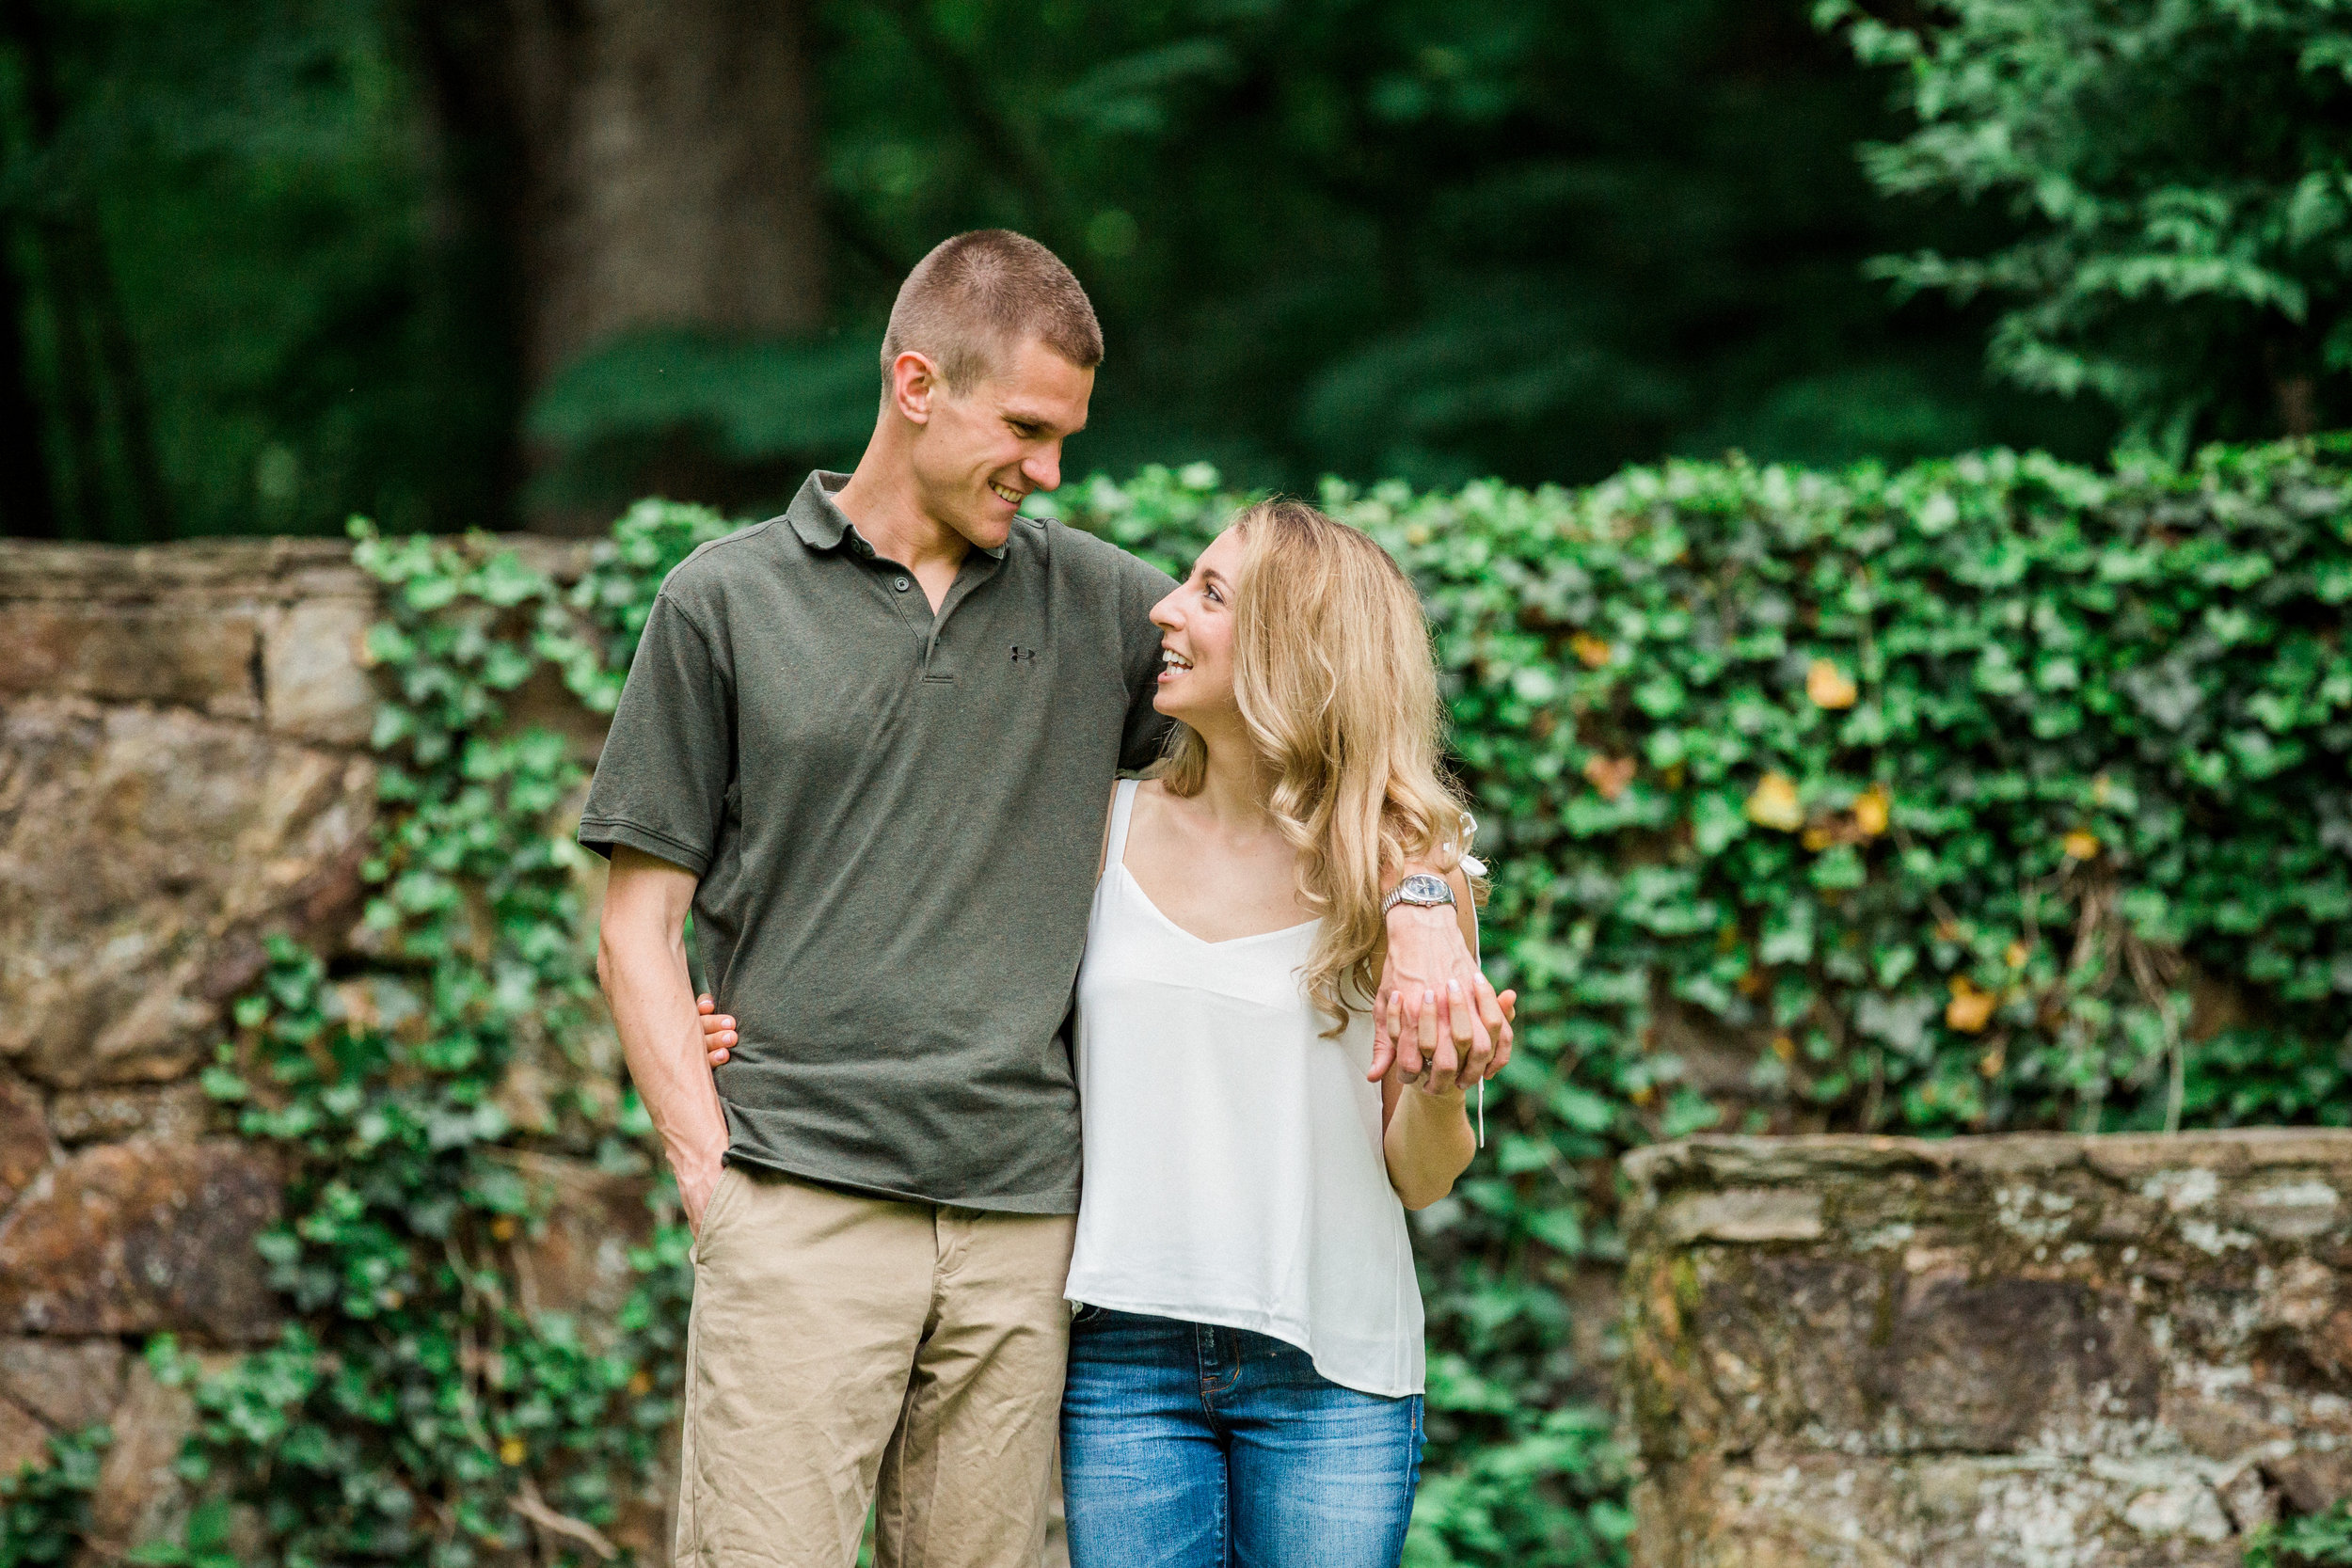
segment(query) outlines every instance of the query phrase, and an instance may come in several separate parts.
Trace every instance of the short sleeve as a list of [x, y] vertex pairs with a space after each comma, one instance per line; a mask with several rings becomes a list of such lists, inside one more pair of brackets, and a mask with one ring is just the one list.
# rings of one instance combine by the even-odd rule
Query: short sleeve
[[600, 755], [578, 834], [580, 844], [608, 857], [613, 846], [628, 846], [701, 875], [707, 869], [718, 845], [735, 759], [731, 675], [704, 634], [666, 593], [658, 598], [649, 615]]
[[1117, 558], [1120, 575], [1120, 598], [1125, 641], [1123, 664], [1129, 701], [1122, 736], [1120, 770], [1134, 773], [1149, 768], [1160, 757], [1171, 722], [1152, 706], [1161, 661], [1161, 631], [1149, 619], [1151, 610], [1178, 585], [1169, 576], [1139, 559], [1121, 551]]

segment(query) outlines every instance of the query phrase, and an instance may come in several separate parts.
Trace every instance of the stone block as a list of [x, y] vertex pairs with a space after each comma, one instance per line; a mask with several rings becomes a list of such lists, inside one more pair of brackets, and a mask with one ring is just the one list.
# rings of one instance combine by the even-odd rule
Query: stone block
[[92, 1498], [83, 1564], [115, 1562], [136, 1545], [175, 1536], [187, 1510], [186, 1485], [175, 1468], [182, 1448], [197, 1420], [194, 1402], [186, 1389], [162, 1385], [143, 1362], [132, 1367], [127, 1388], [111, 1420], [115, 1440], [104, 1455]]
[[265, 1153], [234, 1139], [183, 1144], [143, 1139], [88, 1148], [47, 1171], [0, 1224], [0, 1329], [59, 1338], [147, 1334], [169, 1329], [224, 1344], [267, 1338], [278, 1313], [255, 1241], [279, 1212], [280, 1178]]
[[50, 1458], [48, 1449], [49, 1431], [34, 1416], [6, 1399], [0, 1399], [0, 1477], [12, 1477], [28, 1465], [45, 1467]]
[[527, 1314], [560, 1313], [573, 1316], [591, 1338], [608, 1331], [637, 1282], [627, 1254], [651, 1238], [647, 1179], [601, 1171], [585, 1161], [515, 1150], [503, 1157], [526, 1180], [547, 1217], [515, 1241], [515, 1261], [522, 1306]]
[[1677, 1242], [1712, 1241], [1750, 1243], [1775, 1241], [1810, 1241], [1821, 1235], [1821, 1204], [1819, 1195], [1791, 1190], [1744, 1189], [1701, 1194], [1676, 1200], [1662, 1214], [1661, 1224]]
[[363, 893], [359, 878], [374, 805], [372, 764], [176, 709], [104, 708], [72, 700], [28, 699], [0, 712], [0, 1051], [28, 1075], [56, 1087], [172, 1080], [191, 1069], [216, 1038], [224, 1002], [259, 974], [265, 934], [280, 930], [310, 938], [347, 929]]
[[216, 1106], [197, 1082], [185, 1081], [160, 1087], [108, 1085], [57, 1091], [50, 1098], [49, 1127], [58, 1141], [70, 1147], [138, 1135], [189, 1142], [201, 1135], [212, 1122]]
[[25, 1083], [0, 1073], [0, 1212], [29, 1185], [53, 1156], [50, 1134], [38, 1094]]
[[249, 718], [260, 714], [258, 619], [250, 609], [213, 610], [194, 606], [121, 605], [87, 602], [16, 604], [0, 620], [0, 692], [14, 695], [72, 695], [111, 702], [149, 702], [190, 706], [217, 716]]
[[108, 1419], [120, 1395], [125, 1354], [120, 1343], [111, 1339], [65, 1341], [30, 1338], [0, 1338], [0, 1395], [25, 1408], [56, 1431], [73, 1433]]
[[300, 601], [272, 614], [262, 632], [262, 691], [267, 721], [272, 730], [328, 745], [358, 746], [367, 743], [378, 698], [367, 671], [363, 645], [367, 629], [379, 614], [373, 598], [324, 598]]
[[2317, 1130], [2112, 1138], [1694, 1139], [1629, 1156], [1628, 1409], [1643, 1459], [1636, 1568], [1772, 1568], [1798, 1564], [1901, 1564], [1908, 1568], [2117, 1568], [2237, 1563], [2250, 1533], [2284, 1510], [2309, 1512], [2352, 1493], [2352, 1300], [2344, 1290], [2352, 1133]]

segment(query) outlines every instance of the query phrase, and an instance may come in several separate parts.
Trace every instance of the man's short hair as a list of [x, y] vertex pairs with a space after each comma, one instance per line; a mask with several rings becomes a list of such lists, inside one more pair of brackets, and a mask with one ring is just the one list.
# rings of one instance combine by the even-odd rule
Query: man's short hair
[[999, 229], [961, 233], [940, 244], [914, 267], [898, 292], [880, 355], [885, 396], [897, 356], [912, 349], [931, 359], [949, 387], [964, 389], [986, 378], [1006, 352], [1032, 336], [1075, 367], [1092, 369], [1104, 353], [1100, 326], [1089, 298], [1070, 269], [1047, 247], [1025, 236]]

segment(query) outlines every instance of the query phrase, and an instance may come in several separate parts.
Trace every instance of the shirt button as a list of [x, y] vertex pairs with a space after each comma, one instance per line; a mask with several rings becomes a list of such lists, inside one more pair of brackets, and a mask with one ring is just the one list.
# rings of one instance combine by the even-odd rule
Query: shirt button
[[894, 585], [897, 591], [903, 593], [908, 591], [911, 587], [911, 582], [909, 578], [903, 576], [895, 579]]

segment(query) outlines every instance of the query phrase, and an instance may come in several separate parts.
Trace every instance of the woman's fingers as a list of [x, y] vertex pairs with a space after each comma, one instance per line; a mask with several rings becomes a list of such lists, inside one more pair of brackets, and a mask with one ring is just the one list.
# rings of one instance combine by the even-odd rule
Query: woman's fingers
[[1456, 1050], [1460, 1065], [1456, 1076], [1456, 1084], [1463, 1086], [1482, 1081], [1490, 1074], [1492, 1062], [1500, 1044], [1502, 1022], [1499, 1008], [1494, 1008], [1487, 1031], [1482, 1034], [1472, 1031], [1483, 1008], [1492, 1008], [1491, 990], [1481, 977], [1477, 989], [1486, 994], [1475, 1004], [1458, 981], [1450, 982], [1450, 998], [1454, 1015]]
[[1402, 990], [1393, 990], [1376, 1003], [1375, 1009], [1376, 1026], [1373, 1068], [1368, 1077], [1373, 1082], [1379, 1082], [1398, 1064], [1405, 1036]]
[[1460, 1070], [1461, 1055], [1453, 1037], [1454, 1031], [1462, 1022], [1458, 1008], [1454, 1006], [1458, 997], [1450, 991], [1443, 997], [1433, 988], [1426, 997], [1421, 1028], [1429, 1073], [1425, 1086], [1432, 1093], [1444, 1093], [1451, 1089]]
[[739, 1040], [735, 1020], [730, 1016], [716, 1013], [713, 998], [707, 993], [697, 999], [697, 1010], [703, 1031], [707, 1065], [715, 1067], [730, 1060], [732, 1048]]
[[1510, 1058], [1515, 1038], [1515, 1027], [1517, 994], [1515, 990], [1502, 992], [1496, 1001], [1504, 1020], [1504, 1024], [1497, 1036], [1497, 1046], [1493, 1058], [1488, 1067], [1486, 1076], [1491, 1079], [1505, 1066]]
[[1408, 1081], [1416, 1080], [1425, 1071], [1427, 1064], [1424, 1047], [1420, 1037], [1419, 1021], [1424, 997], [1400, 986], [1392, 994], [1397, 1003], [1397, 1024], [1391, 1034], [1403, 1077]]

